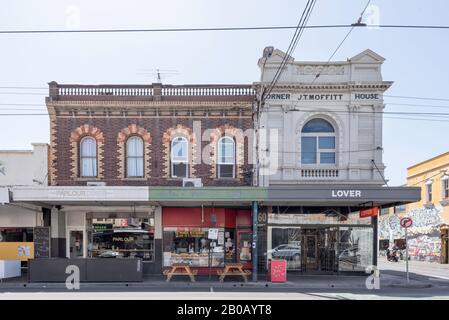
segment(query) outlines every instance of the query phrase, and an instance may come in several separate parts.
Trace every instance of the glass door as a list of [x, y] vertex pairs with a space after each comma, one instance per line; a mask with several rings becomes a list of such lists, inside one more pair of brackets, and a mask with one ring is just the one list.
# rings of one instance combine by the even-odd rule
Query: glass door
[[304, 255], [303, 253], [304, 262], [303, 264], [305, 268], [304, 272], [305, 271], [316, 271], [318, 268], [317, 235], [304, 235], [303, 245], [303, 249]]
[[245, 268], [250, 268], [252, 265], [252, 232], [248, 230], [244, 230], [246, 231], [237, 231], [237, 259], [239, 263], [242, 263]]
[[84, 232], [79, 230], [70, 230], [69, 235], [69, 257], [72, 258], [83, 258], [84, 254], [83, 241], [84, 241], [83, 236]]

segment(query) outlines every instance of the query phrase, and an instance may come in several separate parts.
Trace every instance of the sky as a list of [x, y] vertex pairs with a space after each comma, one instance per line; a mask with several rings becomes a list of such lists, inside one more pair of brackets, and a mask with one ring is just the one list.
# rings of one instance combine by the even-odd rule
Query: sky
[[[162, 75], [162, 82], [175, 84], [224, 83], [251, 83], [260, 79], [257, 63], [265, 46], [273, 46], [285, 52], [294, 30], [258, 30], [260, 31], [214, 32], [83, 34], [0, 34], [0, 113], [16, 112], [10, 109], [33, 109], [21, 112], [40, 112], [45, 109], [46, 88], [48, 82], [91, 84], [143, 84], [156, 82], [154, 75], [142, 73], [142, 69], [160, 69], [177, 71]], [[297, 24], [307, 0], [178, 0], [151, 1], [147, 0], [106, 0], [86, 1], [74, 0], [34, 1], [2, 1], [0, 13], [0, 30], [44, 30], [163, 28], [245, 27], [264, 26], [292, 26]], [[448, 101], [385, 98], [386, 111], [437, 112], [449, 112], [448, 78], [449, 72], [449, 30], [383, 29], [355, 28], [332, 59], [345, 60], [368, 48], [387, 58], [382, 67], [383, 79], [395, 82], [385, 94], [390, 95], [448, 99]], [[391, 186], [405, 184], [406, 168], [421, 161], [449, 151], [448, 122], [436, 117], [433, 121], [424, 121], [408, 116], [385, 116], [383, 132], [384, 162], [387, 167], [385, 174]], [[449, 1], [372, 0], [365, 16], [366, 22], [405, 25], [446, 25]], [[49, 142], [49, 116], [0, 116], [0, 149], [31, 149], [31, 142]], [[306, 29], [293, 55], [296, 60], [326, 61], [347, 33], [347, 29]], [[356, 21], [366, 4], [367, 0], [318, 0], [308, 25], [350, 24]], [[35, 87], [39, 89], [12, 89], [3, 87]], [[414, 106], [409, 104], [422, 104], [440, 107]], [[15, 106], [11, 104], [31, 104], [28, 106]]]

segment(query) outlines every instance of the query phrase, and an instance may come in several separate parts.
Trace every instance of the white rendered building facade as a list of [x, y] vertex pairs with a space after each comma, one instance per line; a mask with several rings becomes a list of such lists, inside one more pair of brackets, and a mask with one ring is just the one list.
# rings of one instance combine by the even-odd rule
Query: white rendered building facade
[[[383, 94], [393, 83], [389, 81], [383, 81], [381, 67], [385, 59], [374, 52], [368, 49], [345, 61], [333, 62], [301, 62], [289, 57], [283, 71], [276, 84], [268, 94], [260, 111], [258, 154], [260, 158], [259, 177], [258, 186], [301, 184], [348, 184], [383, 185], [384, 165], [382, 159], [382, 128]], [[285, 55], [282, 51], [268, 47], [258, 64], [261, 69], [261, 81], [255, 84], [259, 93], [261, 87], [267, 89]]]

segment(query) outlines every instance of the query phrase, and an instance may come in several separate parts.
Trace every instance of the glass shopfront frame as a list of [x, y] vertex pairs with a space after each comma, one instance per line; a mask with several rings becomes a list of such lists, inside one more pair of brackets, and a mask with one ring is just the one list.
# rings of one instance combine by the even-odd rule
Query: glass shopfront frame
[[154, 243], [154, 237], [155, 225], [154, 216], [151, 216], [146, 213], [137, 215], [124, 213], [122, 214], [114, 214], [112, 218], [100, 213], [93, 213], [91, 217], [87, 219], [87, 256], [95, 258], [141, 258], [143, 262], [155, 262]]
[[374, 230], [370, 217], [364, 218], [359, 218], [359, 211], [348, 208], [316, 208], [302, 208], [296, 211], [302, 213], [290, 213], [268, 214], [267, 259], [287, 259], [287, 270], [293, 272], [323, 272], [327, 273], [342, 272], [365, 272], [366, 267], [372, 265], [373, 259]]
[[187, 263], [193, 267], [220, 267], [224, 266], [225, 258], [225, 228], [218, 228], [218, 239], [212, 241], [208, 236], [209, 228], [189, 227], [163, 227], [163, 266], [168, 267], [175, 263]]

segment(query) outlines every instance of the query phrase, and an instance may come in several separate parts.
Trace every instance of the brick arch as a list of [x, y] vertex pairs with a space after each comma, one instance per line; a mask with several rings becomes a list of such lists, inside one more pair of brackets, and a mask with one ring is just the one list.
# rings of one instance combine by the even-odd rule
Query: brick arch
[[127, 127], [122, 129], [117, 135], [118, 157], [118, 174], [119, 178], [126, 178], [126, 142], [128, 138], [134, 136], [138, 136], [143, 139], [144, 147], [144, 178], [150, 178], [150, 161], [151, 159], [150, 150], [152, 140], [150, 133], [146, 129], [135, 124], [132, 124]]
[[226, 123], [225, 125], [213, 129], [210, 135], [211, 174], [211, 178], [218, 178], [217, 168], [218, 146], [218, 142], [221, 137], [228, 136], [233, 138], [235, 142], [236, 148], [236, 168], [235, 177], [240, 180], [243, 176], [242, 167], [245, 163], [244, 152], [244, 134], [242, 130]]
[[171, 171], [170, 160], [171, 142], [174, 137], [180, 136], [184, 137], [188, 140], [189, 144], [189, 177], [194, 178], [196, 171], [194, 166], [196, 162], [195, 152], [197, 147], [197, 140], [194, 133], [192, 129], [183, 125], [179, 124], [175, 127], [172, 127], [167, 129], [163, 134], [162, 138], [163, 152], [163, 158], [164, 168], [163, 166], [164, 177], [169, 178], [171, 177], [170, 172]]
[[[97, 150], [97, 178], [100, 179], [104, 178], [103, 160], [104, 144], [104, 137], [102, 131], [98, 128], [89, 124], [85, 124], [80, 126], [72, 131], [70, 136], [71, 152], [71, 175], [72, 179], [79, 178], [80, 173], [79, 152], [79, 144], [82, 138], [88, 136], [92, 137], [96, 140]], [[96, 179], [93, 177], [89, 179]]]

